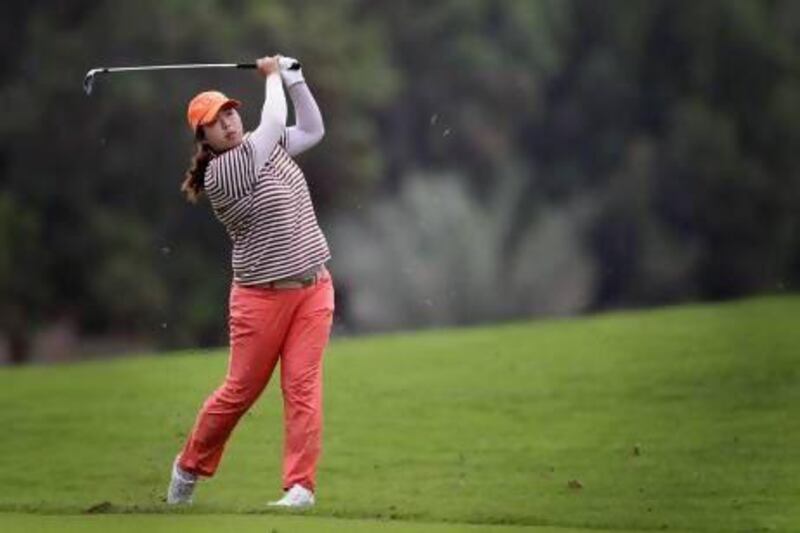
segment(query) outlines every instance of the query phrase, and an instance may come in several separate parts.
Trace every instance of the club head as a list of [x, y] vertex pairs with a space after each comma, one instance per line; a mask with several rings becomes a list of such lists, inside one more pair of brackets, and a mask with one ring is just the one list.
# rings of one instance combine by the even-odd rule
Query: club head
[[95, 74], [102, 69], [92, 69], [87, 72], [83, 82], [83, 87], [85, 92], [87, 96], [91, 95], [93, 87], [94, 79]]

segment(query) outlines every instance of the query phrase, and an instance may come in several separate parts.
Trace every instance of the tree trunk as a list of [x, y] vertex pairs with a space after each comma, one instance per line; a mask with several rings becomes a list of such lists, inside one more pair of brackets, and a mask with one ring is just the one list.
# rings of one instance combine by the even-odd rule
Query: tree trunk
[[29, 358], [31, 345], [30, 336], [25, 332], [18, 329], [9, 333], [10, 364], [19, 365], [26, 363]]

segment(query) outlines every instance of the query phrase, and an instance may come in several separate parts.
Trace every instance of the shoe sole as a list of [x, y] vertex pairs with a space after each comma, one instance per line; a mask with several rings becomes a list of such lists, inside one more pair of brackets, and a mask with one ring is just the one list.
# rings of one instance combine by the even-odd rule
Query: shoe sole
[[294, 505], [281, 504], [272, 502], [268, 502], [267, 506], [272, 508], [289, 509], [293, 509], [297, 510], [308, 509], [314, 507], [314, 504]]

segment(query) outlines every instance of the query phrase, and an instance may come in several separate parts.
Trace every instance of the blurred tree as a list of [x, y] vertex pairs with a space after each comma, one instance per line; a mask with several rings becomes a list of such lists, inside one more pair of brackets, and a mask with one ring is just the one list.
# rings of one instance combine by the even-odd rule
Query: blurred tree
[[564, 2], [554, 1], [522, 2], [499, 2], [491, 0], [424, 2], [364, 1], [364, 9], [375, 14], [383, 22], [394, 62], [404, 74], [402, 89], [396, 100], [380, 114], [382, 139], [389, 158], [390, 177], [396, 182], [420, 167], [453, 169], [469, 178], [477, 188], [489, 189], [514, 160], [524, 156], [530, 142], [526, 130], [546, 105], [543, 82], [560, 69], [561, 53], [553, 36], [565, 22]]
[[[546, 117], [533, 129], [543, 128], [542, 140], [530, 154], [540, 163], [540, 186], [553, 197], [592, 194], [603, 204], [589, 239], [602, 273], [596, 306], [647, 304], [690, 298], [728, 297], [788, 285], [799, 276], [789, 257], [797, 247], [797, 201], [800, 185], [797, 174], [795, 129], [800, 93], [787, 89], [797, 83], [799, 13], [786, 2], [665, 1], [641, 2], [622, 0], [611, 4], [577, 0], [571, 2], [571, 23], [559, 37], [564, 51], [564, 67], [548, 83], [550, 87]], [[646, 147], [648, 162], [639, 173], [631, 165], [631, 147]], [[654, 276], [652, 266], [659, 264], [664, 276]], [[793, 119], [772, 113], [779, 107]]]
[[19, 205], [15, 198], [8, 193], [0, 192], [0, 274], [0, 330], [4, 332], [8, 340], [11, 362], [20, 363], [25, 361], [31, 342], [31, 324], [42, 316], [48, 302], [48, 285], [39, 282], [47, 266], [48, 257], [45, 250], [39, 247], [41, 230], [37, 214]]

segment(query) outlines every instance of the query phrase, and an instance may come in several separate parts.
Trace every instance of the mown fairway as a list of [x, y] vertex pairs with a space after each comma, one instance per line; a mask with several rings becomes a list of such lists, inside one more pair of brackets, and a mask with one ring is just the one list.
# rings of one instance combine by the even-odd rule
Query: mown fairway
[[221, 381], [226, 365], [226, 350], [72, 365], [0, 370], [0, 531], [386, 531], [508, 531], [565, 532], [581, 530], [798, 531], [800, 520], [800, 298], [785, 297], [592, 317], [335, 341], [327, 355], [325, 445], [319, 480], [318, 506], [308, 518], [269, 514], [263, 505], [280, 494], [281, 408], [277, 378], [234, 434], [218, 476], [199, 487], [194, 508], [176, 513], [162, 503], [169, 466], [206, 395]]

